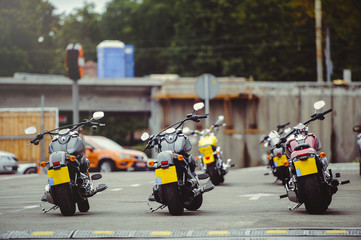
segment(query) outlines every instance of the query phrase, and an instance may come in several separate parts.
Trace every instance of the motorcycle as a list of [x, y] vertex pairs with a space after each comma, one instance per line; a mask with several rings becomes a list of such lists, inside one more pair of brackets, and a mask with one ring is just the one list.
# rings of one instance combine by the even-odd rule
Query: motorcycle
[[228, 159], [225, 164], [222, 158], [222, 154], [221, 147], [217, 145], [217, 139], [216, 135], [220, 127], [225, 126], [223, 122], [224, 116], [220, 115], [215, 123], [213, 123], [209, 129], [203, 129], [202, 131], [194, 130], [193, 131], [189, 130], [184, 134], [191, 135], [196, 135], [200, 136], [198, 143], [198, 150], [200, 155], [196, 157], [200, 162], [201, 170], [206, 172], [209, 175], [212, 182], [216, 186], [224, 182], [224, 176], [228, 173], [228, 169], [234, 166], [234, 164], [231, 165], [231, 159]]
[[[290, 122], [283, 124], [277, 126], [277, 131], [273, 130], [260, 142], [266, 147], [270, 147], [268, 156], [267, 154], [268, 163], [267, 167], [271, 169], [272, 173], [276, 178], [276, 181], [281, 179], [283, 186], [289, 178], [289, 172], [288, 168], [289, 162], [286, 153], [285, 149], [285, 145], [283, 144], [279, 147], [275, 147], [281, 137], [282, 134], [290, 131], [290, 128], [285, 129], [285, 127], [291, 123]], [[266, 172], [265, 175], [269, 175]]]
[[353, 127], [353, 131], [357, 133], [358, 133], [357, 136], [357, 143], [359, 151], [360, 156], [359, 165], [359, 173], [361, 176], [361, 125], [357, 125]]
[[295, 126], [291, 132], [280, 138], [280, 140], [276, 145], [277, 147], [286, 142], [286, 149], [290, 155], [289, 164], [290, 179], [285, 185], [285, 187], [287, 194], [280, 196], [280, 198], [288, 197], [290, 201], [297, 203], [294, 207], [288, 207], [291, 211], [296, 209], [304, 203], [307, 212], [312, 214], [317, 213], [324, 213], [327, 209], [332, 200], [332, 195], [338, 191], [338, 186], [351, 182], [348, 180], [341, 182], [337, 179], [340, 175], [339, 173], [333, 174], [331, 168], [327, 173], [328, 161], [325, 152], [319, 152], [321, 149], [321, 143], [317, 136], [311, 133], [308, 133], [308, 124], [317, 120], [324, 120], [326, 114], [330, 113], [332, 109], [327, 110], [323, 112], [316, 112], [319, 110], [325, 105], [325, 101], [319, 101], [314, 104], [315, 112], [310, 119]]
[[[42, 201], [48, 202], [55, 205], [47, 210], [42, 207], [43, 213], [59, 208], [63, 216], [74, 216], [76, 209], [76, 203], [80, 212], [87, 212], [90, 208], [88, 198], [93, 196], [97, 193], [103, 191], [108, 187], [104, 184], [99, 184], [95, 190], [92, 181], [100, 179], [103, 175], [99, 174], [95, 174], [90, 177], [89, 170], [90, 165], [88, 160], [84, 156], [85, 146], [79, 134], [76, 130], [83, 126], [92, 127], [93, 131], [99, 126], [104, 126], [104, 124], [91, 121], [100, 119], [104, 116], [104, 112], [95, 112], [90, 120], [85, 120], [82, 122], [57, 128], [37, 134], [35, 138], [30, 141], [27, 145], [33, 144], [38, 145], [45, 135], [50, 135], [52, 139], [48, 149], [50, 155], [48, 162], [40, 162], [43, 168], [48, 167], [47, 176], [48, 174], [48, 184], [45, 188], [45, 193]], [[30, 127], [25, 130], [25, 134], [36, 134], [36, 127]]]
[[199, 122], [201, 118], [206, 118], [208, 115], [195, 115], [194, 113], [204, 107], [204, 103], [197, 103], [193, 106], [194, 110], [192, 114], [187, 114], [186, 118], [167, 127], [157, 134], [150, 136], [146, 132], [140, 137], [144, 141], [148, 141], [144, 150], [155, 148], [158, 153], [156, 162], [153, 160], [148, 161], [148, 165], [152, 167], [156, 164], [155, 174], [156, 176], [156, 184], [153, 188], [153, 192], [149, 199], [151, 201], [155, 201], [161, 204], [157, 209], [150, 208], [152, 212], [167, 207], [171, 215], [182, 215], [185, 207], [188, 210], [194, 211], [200, 208], [203, 202], [203, 193], [211, 190], [215, 187], [211, 182], [207, 182], [204, 186], [201, 186], [199, 179], [205, 179], [210, 177], [204, 174], [197, 175], [195, 172], [196, 162], [195, 158], [188, 153], [192, 147], [189, 138], [184, 134], [180, 128], [188, 121], [192, 121]]

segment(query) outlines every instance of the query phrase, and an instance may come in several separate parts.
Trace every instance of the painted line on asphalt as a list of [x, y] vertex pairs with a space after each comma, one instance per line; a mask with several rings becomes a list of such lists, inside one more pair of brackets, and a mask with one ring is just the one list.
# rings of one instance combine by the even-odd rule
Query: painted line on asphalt
[[41, 238], [54, 239], [58, 238], [67, 239], [74, 239], [78, 238], [87, 239], [98, 239], [131, 238], [163, 238], [167, 239], [176, 238], [206, 238], [211, 236], [213, 238], [220, 238], [224, 237], [231, 238], [240, 238], [259, 237], [263, 238], [286, 237], [291, 238], [308, 236], [309, 238], [316, 239], [324, 237], [348, 237], [357, 238], [361, 237], [361, 227], [353, 228], [344, 227], [336, 228], [318, 228], [291, 228], [287, 229], [283, 228], [256, 228], [246, 229], [204, 230], [182, 230], [170, 231], [166, 230], [162, 231], [138, 230], [121, 230], [117, 231], [109, 230], [93, 230], [51, 231], [14, 231], [0, 232], [0, 239], [26, 239]]

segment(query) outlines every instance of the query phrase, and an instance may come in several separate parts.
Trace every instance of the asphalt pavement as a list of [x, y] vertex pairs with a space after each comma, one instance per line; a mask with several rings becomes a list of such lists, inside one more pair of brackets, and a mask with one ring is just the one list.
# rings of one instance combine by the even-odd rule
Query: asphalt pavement
[[354, 239], [361, 238], [361, 177], [358, 171], [358, 164], [354, 163], [345, 164], [331, 164], [330, 168], [335, 172], [341, 172], [340, 181], [351, 180], [350, 184], [340, 186], [339, 191], [335, 194], [327, 212], [323, 214], [308, 214], [303, 206], [293, 211], [288, 211], [288, 206], [294, 206], [287, 200], [278, 197], [286, 192], [280, 182], [275, 182], [275, 176], [263, 174], [268, 171], [265, 166], [240, 169], [232, 169], [225, 177], [225, 183], [204, 194], [203, 204], [199, 210], [195, 211], [186, 210], [182, 216], [171, 216], [166, 208], [151, 212], [150, 208], [157, 208], [159, 204], [147, 200], [155, 181], [155, 175], [153, 171], [138, 172], [118, 172], [103, 174], [103, 178], [95, 183], [106, 183], [109, 188], [105, 191], [89, 199], [91, 209], [85, 213], [76, 212], [74, 216], [68, 217], [62, 216], [59, 209], [43, 214], [40, 205], [44, 208], [50, 208], [52, 204], [39, 202], [48, 179], [46, 175], [0, 175], [0, 239], [156, 239], [314, 239]]

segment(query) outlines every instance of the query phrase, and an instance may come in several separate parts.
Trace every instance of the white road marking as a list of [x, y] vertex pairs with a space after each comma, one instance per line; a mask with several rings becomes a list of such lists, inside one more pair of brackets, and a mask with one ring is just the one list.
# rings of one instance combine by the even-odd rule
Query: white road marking
[[239, 195], [242, 197], [248, 197], [250, 201], [251, 200], [259, 200], [260, 197], [264, 197], [273, 196], [273, 194], [258, 193], [256, 194], [251, 194]]

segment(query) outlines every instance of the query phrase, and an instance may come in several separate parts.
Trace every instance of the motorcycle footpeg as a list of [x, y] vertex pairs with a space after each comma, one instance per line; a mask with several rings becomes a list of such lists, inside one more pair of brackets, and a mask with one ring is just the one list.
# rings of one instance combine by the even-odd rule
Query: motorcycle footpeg
[[280, 199], [288, 197], [288, 194], [283, 194], [285, 195], [280, 195]]
[[350, 182], [350, 180], [346, 180], [344, 182], [343, 180], [340, 184], [342, 185], [351, 183]]
[[101, 192], [107, 189], [109, 187], [105, 184], [99, 184], [96, 189], [96, 193]]
[[214, 189], [216, 187], [211, 183], [213, 182], [210, 182], [206, 183], [203, 187], [203, 191], [201, 192], [208, 192]]
[[91, 179], [94, 180], [98, 180], [102, 178], [102, 175], [100, 174], [95, 174], [91, 176]]
[[203, 174], [198, 174], [198, 179], [200, 180], [204, 180], [210, 177], [209, 176], [207, 173], [201, 173]]

